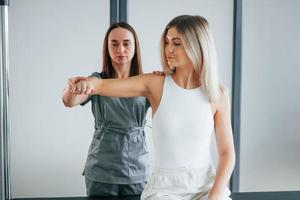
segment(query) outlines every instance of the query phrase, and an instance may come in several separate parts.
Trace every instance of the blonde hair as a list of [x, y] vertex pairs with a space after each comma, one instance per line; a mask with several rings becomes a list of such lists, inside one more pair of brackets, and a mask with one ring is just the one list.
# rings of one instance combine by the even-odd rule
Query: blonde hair
[[215, 47], [212, 36], [209, 30], [209, 25], [207, 20], [203, 17], [199, 16], [181, 15], [171, 20], [167, 25], [162, 35], [160, 43], [161, 43], [161, 60], [164, 71], [166, 74], [170, 74], [174, 73], [174, 69], [170, 68], [170, 67], [165, 56], [165, 40], [167, 33], [169, 29], [174, 27], [182, 36], [183, 44], [188, 56], [192, 63], [195, 70], [199, 75], [200, 82], [204, 89], [208, 97], [210, 102], [215, 102], [218, 98], [220, 94], [220, 88], [218, 80], [217, 69], [217, 59]]

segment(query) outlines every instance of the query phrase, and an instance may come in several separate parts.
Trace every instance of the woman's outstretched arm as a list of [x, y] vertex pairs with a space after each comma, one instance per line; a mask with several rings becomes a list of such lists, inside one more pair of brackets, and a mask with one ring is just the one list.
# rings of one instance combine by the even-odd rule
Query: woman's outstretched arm
[[88, 95], [92, 95], [96, 94], [104, 96], [126, 97], [143, 96], [148, 96], [150, 92], [150, 83], [156, 79], [154, 78], [159, 76], [152, 74], [144, 74], [142, 75], [132, 76], [132, 77], [121, 79], [100, 79], [93, 77], [88, 78], [79, 82], [72, 87], [71, 90], [74, 94]]
[[70, 93], [78, 95], [98, 95], [105, 96], [126, 97], [145, 96], [149, 101], [151, 105], [153, 114], [154, 114], [160, 102], [162, 94], [163, 86], [165, 75], [161, 74], [157, 75], [157, 74], [150, 73], [148, 74], [138, 75], [127, 78], [121, 79], [99, 79], [94, 77], [90, 77], [85, 80], [79, 82], [70, 88]]

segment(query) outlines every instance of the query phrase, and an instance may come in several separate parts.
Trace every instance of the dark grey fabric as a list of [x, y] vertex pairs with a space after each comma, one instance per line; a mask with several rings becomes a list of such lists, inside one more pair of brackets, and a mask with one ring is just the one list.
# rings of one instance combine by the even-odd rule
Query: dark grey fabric
[[87, 192], [87, 196], [91, 197], [100, 196], [117, 196], [121, 195], [123, 196], [136, 195], [140, 195], [142, 192], [146, 184], [146, 182], [139, 183], [133, 184], [112, 184], [104, 183], [93, 181], [87, 178], [85, 178]]
[[[91, 100], [92, 104], [92, 110], [95, 120], [95, 130], [93, 139], [89, 151], [84, 171], [84, 175], [91, 180], [104, 183], [121, 184], [128, 184], [145, 182], [150, 174], [149, 155], [145, 140], [145, 135], [144, 130], [146, 113], [150, 105], [148, 101], [145, 97], [124, 98], [102, 96], [98, 95], [93, 95], [80, 105], [84, 105]], [[91, 75], [94, 77], [101, 78], [101, 74], [96, 72]]]

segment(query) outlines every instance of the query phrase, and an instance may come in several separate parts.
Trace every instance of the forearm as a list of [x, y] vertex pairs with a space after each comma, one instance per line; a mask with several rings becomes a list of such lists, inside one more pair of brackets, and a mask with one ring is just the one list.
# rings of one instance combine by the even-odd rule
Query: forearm
[[228, 183], [232, 172], [234, 167], [235, 161], [235, 156], [234, 152], [226, 152], [228, 153], [224, 153], [219, 156], [219, 161], [217, 167], [216, 176], [214, 182], [212, 189], [211, 187], [210, 195], [219, 194], [223, 194]]

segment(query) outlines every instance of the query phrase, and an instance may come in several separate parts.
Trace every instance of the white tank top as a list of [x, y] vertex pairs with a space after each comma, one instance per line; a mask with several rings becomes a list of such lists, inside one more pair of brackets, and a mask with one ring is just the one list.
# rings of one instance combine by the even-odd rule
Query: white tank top
[[152, 119], [152, 127], [154, 151], [155, 168], [173, 169], [182, 167], [195, 168], [199, 170], [204, 170], [209, 168], [212, 166], [210, 150], [211, 137], [214, 129], [214, 121], [209, 101], [202, 87], [191, 89], [185, 89], [176, 84], [172, 77], [168, 74], [165, 78], [161, 100], [158, 108]]

